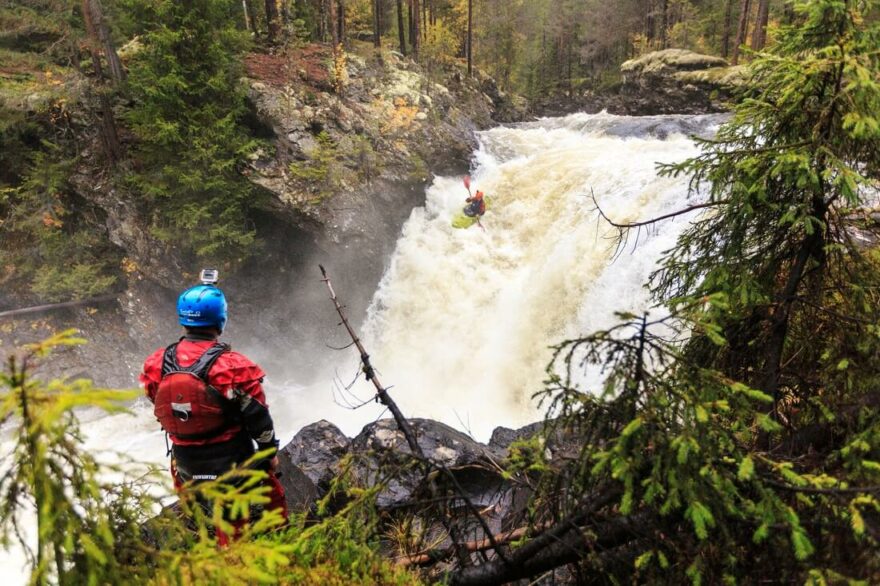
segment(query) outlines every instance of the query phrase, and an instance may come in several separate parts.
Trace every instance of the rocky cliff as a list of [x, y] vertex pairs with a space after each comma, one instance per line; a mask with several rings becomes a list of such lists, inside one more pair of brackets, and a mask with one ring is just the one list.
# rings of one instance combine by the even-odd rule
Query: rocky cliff
[[[268, 195], [251, 220], [263, 245], [259, 255], [222, 281], [231, 303], [228, 338], [266, 367], [274, 381], [303, 376], [315, 367], [309, 349], [322, 346], [337, 323], [318, 277], [317, 262], [325, 263], [339, 287], [356, 322], [362, 317], [403, 224], [412, 209], [424, 201], [424, 189], [434, 173], [466, 173], [475, 144], [474, 131], [493, 125], [496, 115], [517, 115], [509, 100], [488, 79], [472, 80], [455, 69], [428, 77], [418, 65], [391, 51], [353, 50], [335, 59], [327, 46], [311, 45], [281, 53], [253, 53], [246, 56], [247, 84], [254, 114], [250, 125], [263, 146], [242, 171]], [[123, 285], [118, 297], [95, 304], [0, 321], [0, 349], [16, 346], [68, 327], [77, 327], [92, 344], [61, 353], [50, 374], [89, 374], [101, 384], [132, 386], [143, 355], [177, 336], [174, 301], [179, 290], [192, 282], [199, 267], [189, 258], [161, 243], [143, 227], [148, 224], [136, 199], [118, 189], [99, 161], [97, 139], [85, 116], [81, 118], [83, 153], [69, 180], [81, 198], [100, 211], [100, 227], [123, 258], [120, 274]], [[80, 87], [84, 81], [73, 72], [64, 83]], [[28, 111], [40, 94], [32, 100], [19, 100], [15, 107]], [[6, 310], [17, 301], [5, 299]]]

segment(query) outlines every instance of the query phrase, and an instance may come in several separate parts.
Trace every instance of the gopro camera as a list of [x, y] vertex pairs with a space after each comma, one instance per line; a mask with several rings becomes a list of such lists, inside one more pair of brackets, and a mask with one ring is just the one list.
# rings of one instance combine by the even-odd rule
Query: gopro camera
[[219, 271], [216, 269], [202, 269], [199, 278], [202, 284], [207, 285], [216, 285], [219, 280]]

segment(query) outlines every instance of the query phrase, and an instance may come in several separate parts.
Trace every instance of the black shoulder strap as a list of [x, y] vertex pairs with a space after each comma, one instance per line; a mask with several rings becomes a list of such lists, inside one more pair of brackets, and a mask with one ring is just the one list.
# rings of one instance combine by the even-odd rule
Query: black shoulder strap
[[182, 368], [177, 361], [177, 349], [178, 343], [171, 344], [165, 350], [163, 357], [161, 375], [163, 377], [173, 372], [188, 372], [207, 382], [207, 377], [211, 368], [218, 358], [225, 352], [231, 350], [229, 345], [217, 342], [202, 354], [198, 360], [188, 367]]
[[179, 371], [180, 369], [176, 359], [176, 350], [178, 343], [170, 344], [165, 350], [163, 356], [161, 374], [163, 378], [171, 372]]
[[221, 355], [231, 349], [228, 345], [218, 342], [209, 348], [190, 366], [186, 368], [181, 368], [177, 370], [191, 373], [206, 382], [208, 381], [208, 375], [212, 366]]

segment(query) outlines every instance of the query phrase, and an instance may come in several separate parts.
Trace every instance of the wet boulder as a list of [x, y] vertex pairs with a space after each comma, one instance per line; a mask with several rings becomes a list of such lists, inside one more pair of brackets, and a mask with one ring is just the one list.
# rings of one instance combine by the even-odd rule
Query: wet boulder
[[331, 481], [337, 474], [337, 463], [348, 452], [350, 440], [333, 424], [324, 419], [303, 428], [295, 435], [291, 441], [280, 450], [279, 459], [283, 466], [289, 465], [297, 468], [316, 488], [318, 496], [324, 495]]
[[[409, 419], [412, 428], [419, 446], [427, 459], [449, 467], [465, 465], [497, 458], [498, 454], [494, 449], [478, 442], [468, 435], [440, 422], [426, 419]], [[356, 452], [371, 450], [376, 452], [389, 451], [400, 453], [411, 453], [405, 437], [393, 419], [382, 419], [366, 426], [352, 441], [352, 449]]]
[[290, 512], [307, 512], [318, 499], [318, 489], [315, 483], [297, 466], [293, 464], [286, 458], [279, 458], [279, 465], [276, 473], [279, 481], [284, 488], [287, 507]]
[[544, 422], [536, 422], [518, 429], [513, 429], [505, 427], [496, 427], [493, 431], [488, 445], [495, 448], [506, 452], [512, 443], [519, 440], [528, 439], [538, 434], [544, 429]]
[[[474, 501], [484, 501], [500, 489], [500, 476], [495, 465], [503, 455], [495, 448], [481, 444], [469, 436], [439, 422], [423, 419], [411, 419], [409, 421], [424, 456], [432, 462], [448, 469], [455, 480], [440, 474], [434, 476], [437, 482], [457, 483]], [[351, 449], [356, 459], [354, 472], [359, 482], [368, 486], [374, 484], [391, 467], [396, 467], [399, 471], [378, 498], [379, 507], [393, 507], [406, 504], [421, 490], [425, 488], [425, 473], [411, 456], [411, 451], [404, 435], [393, 419], [383, 419], [366, 426], [360, 434], [352, 440]]]

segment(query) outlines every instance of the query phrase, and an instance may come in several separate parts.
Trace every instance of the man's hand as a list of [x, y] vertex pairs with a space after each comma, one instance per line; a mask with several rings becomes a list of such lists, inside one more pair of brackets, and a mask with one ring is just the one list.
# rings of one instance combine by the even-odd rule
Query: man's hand
[[275, 472], [280, 464], [279, 460], [277, 456], [274, 456], [269, 463], [269, 471], [271, 472]]

